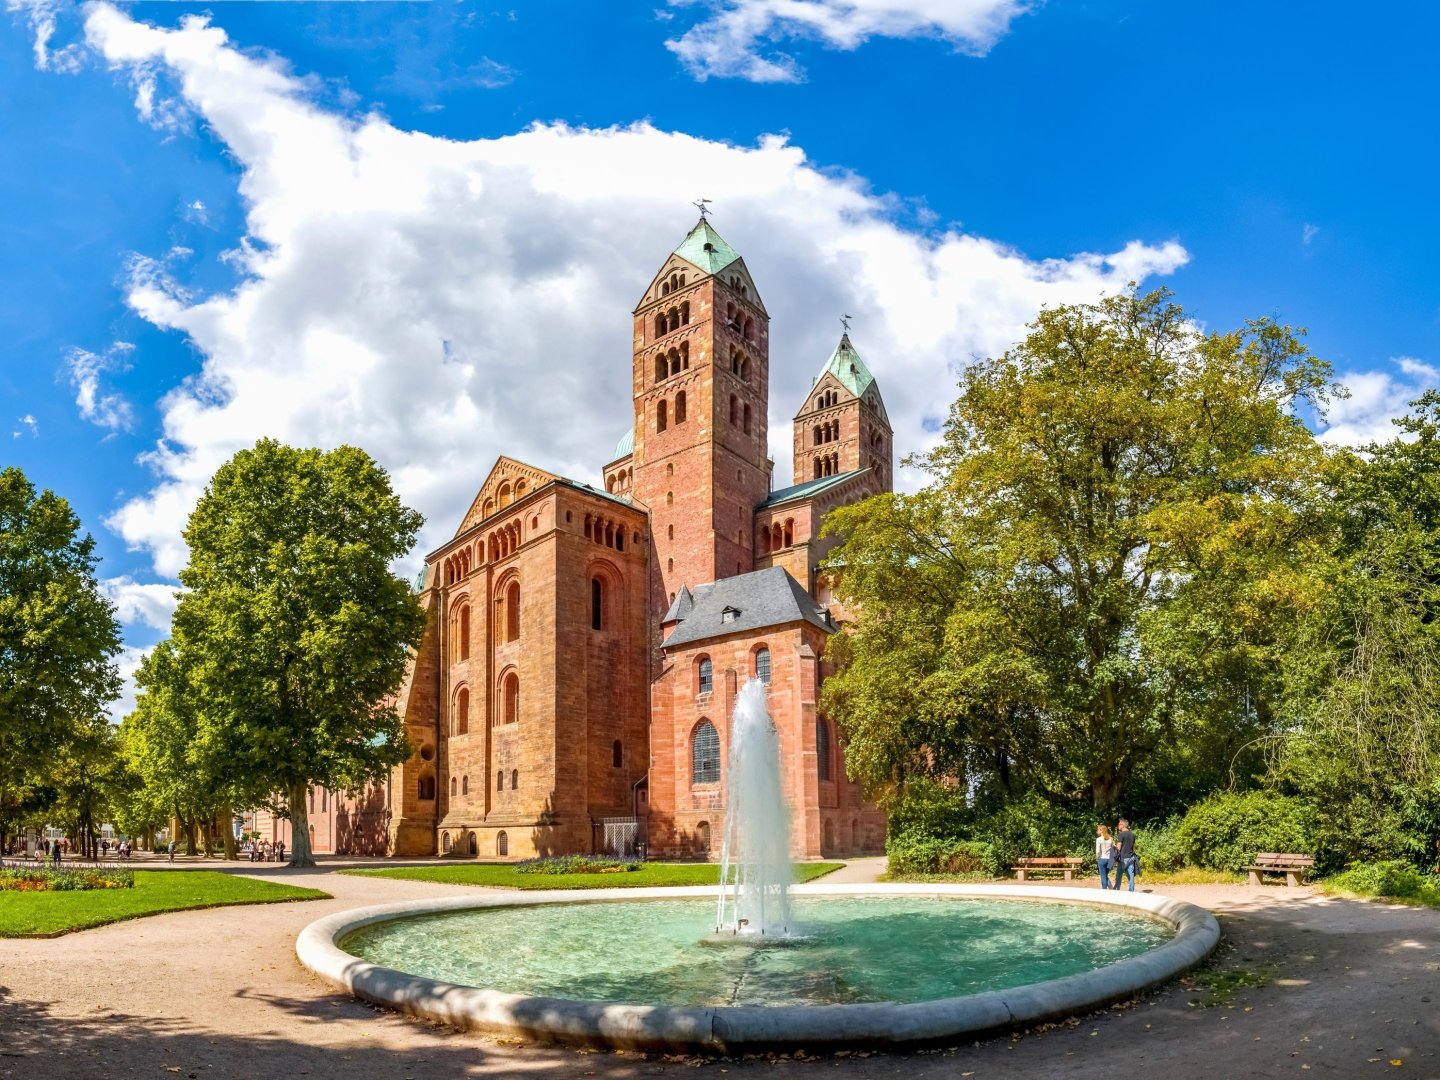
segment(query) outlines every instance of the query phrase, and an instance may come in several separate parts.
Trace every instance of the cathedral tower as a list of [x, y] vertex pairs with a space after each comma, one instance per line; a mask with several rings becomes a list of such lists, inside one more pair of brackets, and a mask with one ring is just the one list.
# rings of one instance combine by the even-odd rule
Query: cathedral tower
[[892, 490], [892, 431], [876, 381], [849, 339], [848, 330], [816, 379], [808, 396], [795, 416], [793, 428], [794, 484], [800, 484], [861, 469], [875, 469], [882, 492]]
[[743, 260], [702, 217], [678, 248], [667, 258], [634, 312], [633, 379], [633, 497], [651, 511], [653, 607], [655, 616], [663, 613], [682, 586], [707, 583], [753, 570], [753, 511], [768, 495], [771, 464], [767, 452], [768, 363], [768, 315]]

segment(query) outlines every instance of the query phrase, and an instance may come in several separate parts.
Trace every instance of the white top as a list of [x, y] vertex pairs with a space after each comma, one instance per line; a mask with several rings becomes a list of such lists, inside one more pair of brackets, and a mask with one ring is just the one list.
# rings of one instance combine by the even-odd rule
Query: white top
[[1115, 844], [1112, 838], [1097, 836], [1095, 843], [1096, 859], [1106, 859], [1111, 858]]

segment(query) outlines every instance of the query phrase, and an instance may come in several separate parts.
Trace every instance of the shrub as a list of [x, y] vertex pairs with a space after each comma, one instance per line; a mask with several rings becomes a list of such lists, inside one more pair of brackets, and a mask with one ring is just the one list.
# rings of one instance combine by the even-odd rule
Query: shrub
[[83, 891], [134, 887], [134, 874], [131, 870], [78, 867], [57, 869], [21, 867], [0, 867], [0, 891]]
[[1136, 849], [1144, 869], [1159, 872], [1173, 872], [1182, 868], [1185, 862], [1185, 853], [1177, 835], [1178, 829], [1174, 820], [1160, 824], [1143, 827], [1135, 827]]
[[1416, 901], [1431, 906], [1440, 906], [1440, 878], [1424, 873], [1400, 859], [1379, 862], [1358, 864], [1326, 880], [1326, 886], [1335, 890], [1385, 898]]
[[893, 875], [955, 874], [983, 874], [996, 877], [999, 872], [989, 845], [975, 841], [907, 835], [891, 835], [887, 841], [888, 870]]
[[638, 861], [613, 858], [601, 856], [567, 855], [524, 860], [515, 864], [514, 868], [517, 873], [554, 875], [569, 874], [600, 874], [638, 871], [644, 864]]
[[1238, 872], [1249, 866], [1259, 852], [1311, 853], [1314, 846], [1314, 812], [1301, 800], [1269, 792], [1253, 791], [1244, 793], [1223, 792], [1215, 794], [1190, 808], [1175, 830], [1175, 839], [1187, 863], [1205, 868]]

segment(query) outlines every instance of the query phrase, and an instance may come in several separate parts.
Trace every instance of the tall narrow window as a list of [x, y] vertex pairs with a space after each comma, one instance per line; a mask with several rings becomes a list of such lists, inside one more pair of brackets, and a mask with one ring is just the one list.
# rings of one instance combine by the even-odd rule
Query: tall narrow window
[[771, 659], [770, 652], [767, 647], [762, 647], [755, 652], [755, 677], [768, 686], [771, 680]]
[[497, 855], [501, 857], [508, 857], [508, 837], [506, 831], [502, 831], [497, 834]]
[[496, 791], [504, 791], [504, 774], [503, 769], [497, 772]]
[[450, 783], [450, 794], [453, 799], [457, 794], [457, 779], [452, 775]]
[[458, 655], [460, 660], [468, 659], [469, 653], [470, 625], [470, 606], [466, 604], [461, 607], [458, 625]]
[[720, 777], [720, 750], [718, 734], [713, 724], [707, 719], [702, 719], [694, 728], [692, 734], [692, 784], [718, 783]]
[[505, 605], [506, 611], [506, 641], [512, 641], [518, 640], [520, 633], [520, 587], [517, 581], [512, 581], [506, 591]]
[[615, 740], [612, 744], [612, 767], [617, 768], [622, 767], [623, 757], [622, 748], [622, 744], [620, 740]]
[[462, 778], [462, 787], [461, 785], [462, 794], [468, 796], [468, 774]]
[[469, 702], [469, 694], [468, 689], [462, 688], [457, 695], [452, 728], [452, 733], [458, 735], [464, 735], [468, 733]]
[[657, 403], [656, 420], [656, 427], [658, 432], [664, 432], [668, 427], [667, 415], [668, 403], [663, 399]]
[[662, 382], [668, 376], [668, 364], [665, 355], [662, 353], [656, 356], [654, 374], [656, 383]]
[[503, 723], [508, 724], [518, 723], [519, 715], [519, 683], [518, 676], [512, 672], [506, 676], [503, 686]]
[[675, 407], [675, 421], [677, 424], [682, 423], [686, 420], [686, 395], [684, 391], [680, 391], [676, 396]]
[[511, 775], [511, 790], [518, 790], [518, 770], [512, 770]]
[[697, 675], [697, 693], [704, 695], [713, 691], [713, 667], [711, 659], [707, 657], [699, 660]]
[[819, 780], [828, 781], [832, 779], [830, 743], [828, 725], [823, 718], [817, 716], [815, 730], [816, 738], [817, 776]]
[[732, 425], [739, 423], [739, 404], [737, 396], [731, 394], [730, 401], [730, 405], [729, 420]]
[[591, 578], [591, 625], [593, 630], [604, 630], [604, 583], [599, 577]]
[[750, 435], [751, 429], [751, 407], [747, 402], [743, 408], [743, 432]]

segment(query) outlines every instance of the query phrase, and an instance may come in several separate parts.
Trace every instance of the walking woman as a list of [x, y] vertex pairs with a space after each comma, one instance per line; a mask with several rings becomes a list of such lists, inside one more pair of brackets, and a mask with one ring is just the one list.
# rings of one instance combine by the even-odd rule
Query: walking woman
[[[1110, 871], [1114, 855], [1114, 842], [1106, 825], [1101, 824], [1097, 826], [1097, 835], [1095, 843], [1095, 849], [1100, 879], [1100, 887], [1104, 890], [1110, 889]], [[1119, 886], [1119, 873], [1118, 866], [1115, 887]]]

